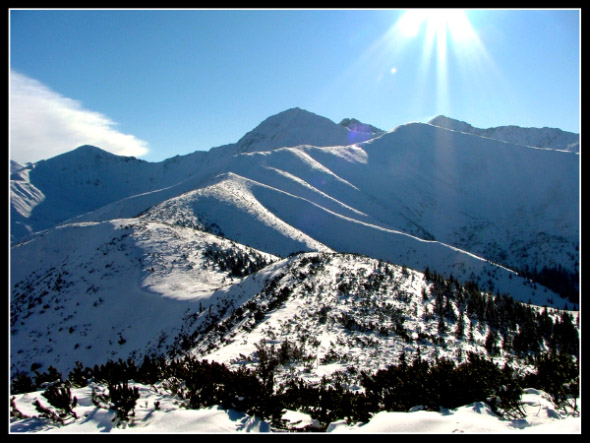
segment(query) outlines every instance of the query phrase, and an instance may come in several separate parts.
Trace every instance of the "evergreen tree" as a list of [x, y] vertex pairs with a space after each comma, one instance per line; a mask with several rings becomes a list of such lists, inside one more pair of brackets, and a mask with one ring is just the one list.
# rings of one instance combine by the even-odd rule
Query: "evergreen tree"
[[53, 366], [49, 366], [47, 371], [40, 373], [35, 371], [36, 376], [35, 377], [35, 383], [36, 387], [42, 387], [44, 384], [51, 383], [51, 384], [62, 381], [62, 376], [60, 372]]
[[75, 366], [68, 376], [68, 379], [74, 387], [84, 387], [88, 385], [88, 381], [91, 377], [91, 371], [89, 368], [85, 368], [81, 362], [75, 361]]
[[69, 383], [56, 383], [49, 386], [42, 395], [47, 399], [50, 404], [59, 410], [58, 415], [60, 418], [64, 419], [68, 416], [73, 416], [74, 418], [78, 418], [73, 409], [77, 404], [77, 398], [72, 396]]
[[579, 394], [579, 379], [580, 375], [578, 362], [573, 356], [562, 353], [556, 354], [546, 354], [539, 357], [536, 362], [536, 374], [530, 374], [525, 379], [525, 383], [530, 386], [533, 386], [550, 394], [557, 405], [564, 405], [567, 400], [571, 398], [575, 399]]
[[490, 328], [489, 329], [485, 342], [485, 347], [489, 355], [496, 355], [498, 352], [497, 342], [498, 340], [498, 335], [494, 329]]
[[15, 376], [11, 381], [10, 391], [12, 395], [13, 394], [27, 393], [35, 390], [35, 385], [32, 379], [27, 373], [22, 371], [18, 371]]
[[455, 335], [458, 340], [462, 340], [464, 336], [464, 330], [465, 324], [464, 326], [463, 312], [460, 312], [458, 317], [457, 324], [455, 330]]

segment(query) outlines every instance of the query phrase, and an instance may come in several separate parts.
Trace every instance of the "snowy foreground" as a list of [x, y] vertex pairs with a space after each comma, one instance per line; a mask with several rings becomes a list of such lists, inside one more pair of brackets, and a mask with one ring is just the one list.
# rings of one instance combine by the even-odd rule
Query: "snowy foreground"
[[[49, 406], [41, 391], [17, 395], [14, 402], [17, 408], [26, 418], [11, 418], [10, 433], [206, 433], [287, 432], [283, 430], [274, 430], [267, 421], [232, 410], [223, 410], [220, 406], [197, 410], [181, 408], [179, 401], [164, 390], [161, 385], [149, 386], [134, 384], [139, 388], [140, 396], [135, 408], [135, 415], [130, 422], [117, 425], [114, 421], [115, 414], [112, 410], [97, 408], [91, 401], [91, 386], [72, 390], [72, 394], [79, 400], [74, 410], [78, 418], [69, 418], [62, 427], [51, 423], [48, 419], [39, 417], [34, 405], [35, 400], [39, 400], [43, 406]], [[327, 433], [581, 433], [581, 418], [579, 413], [557, 410], [546, 393], [533, 389], [525, 389], [522, 402], [526, 417], [519, 419], [504, 419], [494, 414], [487, 404], [478, 402], [451, 410], [442, 409], [438, 412], [426, 411], [417, 406], [410, 412], [379, 412], [366, 424], [347, 424], [345, 420], [333, 422], [327, 428]], [[283, 418], [293, 431], [314, 424], [314, 420], [307, 415], [294, 411], [286, 411]], [[582, 407], [578, 400], [578, 411]]]

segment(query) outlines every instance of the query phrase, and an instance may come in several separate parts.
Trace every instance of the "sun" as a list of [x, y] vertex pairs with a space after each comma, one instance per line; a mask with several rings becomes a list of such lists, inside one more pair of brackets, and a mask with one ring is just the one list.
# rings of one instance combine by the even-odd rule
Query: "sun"
[[419, 87], [425, 82], [429, 72], [434, 68], [436, 87], [436, 103], [440, 109], [449, 109], [451, 103], [450, 94], [449, 67], [470, 69], [481, 64], [479, 63], [485, 56], [485, 52], [477, 35], [464, 9], [411, 9], [404, 12], [392, 28], [390, 36], [399, 48], [412, 41], [421, 41], [422, 50], [418, 64], [419, 68], [417, 82]]
[[446, 40], [447, 34], [452, 38], [454, 43], [458, 43], [468, 40], [474, 36], [474, 31], [464, 10], [458, 9], [413, 9], [405, 12], [398, 22], [399, 31], [407, 38], [417, 37], [422, 27], [426, 26], [426, 36], [427, 40]]

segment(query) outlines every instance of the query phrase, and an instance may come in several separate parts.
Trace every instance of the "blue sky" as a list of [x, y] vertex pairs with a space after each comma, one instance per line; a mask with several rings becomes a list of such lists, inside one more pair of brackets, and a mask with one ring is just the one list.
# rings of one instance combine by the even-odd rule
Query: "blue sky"
[[86, 143], [120, 154], [155, 161], [235, 142], [267, 117], [297, 106], [337, 122], [351, 116], [386, 130], [411, 121], [426, 121], [440, 113], [483, 128], [511, 124], [528, 127], [548, 126], [579, 133], [580, 117], [580, 10], [477, 10], [409, 11], [380, 9], [370, 10], [10, 10], [10, 158], [20, 162], [43, 160]]

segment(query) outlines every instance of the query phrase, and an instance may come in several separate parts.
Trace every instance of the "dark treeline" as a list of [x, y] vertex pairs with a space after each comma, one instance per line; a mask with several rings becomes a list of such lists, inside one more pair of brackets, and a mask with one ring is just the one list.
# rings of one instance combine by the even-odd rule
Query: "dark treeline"
[[[427, 268], [424, 273], [427, 280], [431, 285], [430, 293], [424, 296], [435, 297], [435, 312], [441, 321], [457, 321], [448, 308], [452, 303], [462, 313], [466, 313], [471, 323], [478, 322], [487, 324], [490, 329], [486, 347], [490, 356], [499, 353], [500, 347], [506, 352], [522, 358], [530, 358], [542, 351], [553, 353], [561, 353], [578, 356], [580, 343], [577, 329], [572, 315], [564, 310], [556, 318], [552, 318], [547, 308], [539, 309], [516, 301], [507, 294], [490, 295], [482, 293], [476, 282], [468, 282], [462, 285], [452, 276], [447, 279]], [[455, 333], [459, 336], [466, 334], [465, 325], [460, 323], [456, 325]]]
[[308, 413], [320, 423], [320, 427], [308, 427], [307, 431], [322, 431], [331, 421], [343, 419], [353, 422], [367, 422], [374, 413], [381, 411], [407, 411], [418, 404], [428, 410], [438, 411], [440, 407], [454, 408], [475, 402], [486, 402], [498, 414], [510, 417], [522, 417], [520, 400], [524, 387], [533, 387], [549, 392], [556, 404], [561, 406], [579, 395], [579, 371], [577, 359], [567, 354], [540, 354], [532, 360], [536, 371], [525, 376], [519, 375], [508, 363], [501, 367], [479, 354], [469, 352], [467, 360], [460, 364], [444, 359], [428, 362], [416, 353], [410, 363], [404, 354], [397, 365], [392, 365], [373, 374], [361, 372], [361, 384], [365, 392], [357, 393], [349, 390], [336, 381], [324, 378], [321, 383], [313, 385], [298, 378], [292, 378], [279, 385], [275, 384], [274, 371], [284, 357], [284, 350], [277, 349], [277, 353], [261, 355], [258, 367], [254, 370], [243, 368], [233, 370], [224, 364], [202, 360], [189, 355], [172, 360], [159, 356], [145, 357], [140, 366], [129, 360], [111, 361], [88, 369], [78, 362], [65, 381], [53, 367], [33, 378], [22, 372], [12, 381], [11, 394], [27, 392], [44, 387], [54, 391], [56, 386], [67, 386], [61, 404], [69, 405], [72, 401], [68, 386], [83, 387], [90, 383], [107, 385], [111, 396], [93, 394], [93, 401], [97, 398], [104, 402], [110, 399], [119, 419], [128, 419], [139, 393], [128, 386], [129, 381], [150, 385], [161, 382], [161, 386], [183, 401], [183, 407], [197, 409], [215, 405], [268, 419], [276, 429], [288, 429], [281, 418], [286, 409], [297, 410]]
[[545, 265], [539, 272], [536, 267], [531, 270], [528, 267], [518, 273], [519, 274], [554, 291], [563, 298], [568, 300], [573, 303], [579, 304], [579, 271], [572, 272], [568, 271], [559, 265], [557, 268], [547, 268]]

